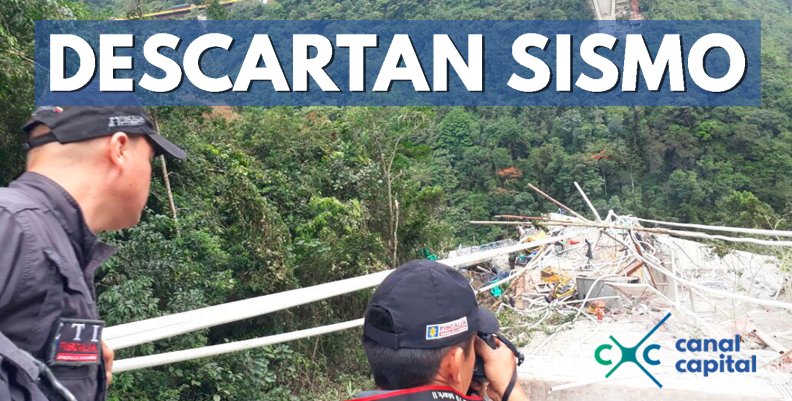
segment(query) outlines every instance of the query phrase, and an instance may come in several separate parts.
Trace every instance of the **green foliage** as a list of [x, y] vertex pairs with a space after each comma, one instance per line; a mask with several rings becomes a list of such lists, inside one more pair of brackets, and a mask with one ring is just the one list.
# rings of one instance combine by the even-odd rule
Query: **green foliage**
[[229, 13], [227, 9], [220, 4], [219, 0], [205, 0], [206, 7], [206, 12], [208, 19], [217, 20], [223, 20], [228, 19]]
[[24, 160], [21, 150], [22, 139], [19, 128], [25, 121], [32, 109], [33, 97], [33, 50], [34, 24], [35, 20], [85, 18], [85, 9], [82, 4], [61, 0], [34, 1], [30, 0], [11, 0], [0, 2], [0, 181], [7, 182], [21, 172]]
[[317, 0], [308, 1], [282, 0], [261, 6], [256, 4], [257, 0], [252, 0], [240, 9], [232, 10], [232, 18], [248, 19], [252, 18], [273, 19], [337, 19], [354, 20], [377, 19], [444, 19], [448, 20], [459, 19], [591, 19], [593, 14], [589, 7], [581, 0], [556, 0], [552, 1], [532, 0], [527, 1], [509, 0], [474, 0], [454, 1], [442, 0], [426, 1], [410, 0], [395, 2], [380, 0], [347, 0], [343, 1]]
[[742, 227], [764, 228], [775, 229], [780, 219], [770, 206], [758, 199], [753, 193], [744, 191], [734, 191], [720, 199], [717, 209], [720, 211], [722, 222], [727, 225]]
[[376, 258], [382, 255], [382, 245], [379, 237], [365, 230], [362, 207], [359, 201], [353, 200], [342, 202], [335, 198], [325, 198], [313, 197], [309, 203], [309, 209], [314, 218], [295, 228], [295, 238], [292, 249], [295, 274], [303, 285], [313, 285], [361, 275], [371, 272], [383, 263]]
[[[436, 147], [441, 149], [456, 150], [460, 152], [464, 151], [464, 148], [469, 147], [473, 145], [473, 138], [479, 129], [473, 116], [466, 112], [463, 108], [455, 107], [450, 110], [441, 120], [438, 127], [438, 137], [436, 141]], [[461, 155], [457, 155], [459, 159]]]

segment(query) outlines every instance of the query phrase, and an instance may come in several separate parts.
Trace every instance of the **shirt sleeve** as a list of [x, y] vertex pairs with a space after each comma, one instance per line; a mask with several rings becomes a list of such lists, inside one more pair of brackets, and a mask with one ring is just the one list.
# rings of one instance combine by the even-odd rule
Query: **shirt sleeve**
[[0, 311], [6, 305], [14, 294], [16, 287], [21, 275], [24, 271], [27, 253], [31, 252], [27, 243], [25, 234], [21, 226], [14, 215], [5, 210], [0, 209]]
[[2, 356], [0, 356], [0, 399], [7, 400], [11, 399], [9, 382], [8, 373], [5, 368], [4, 363]]

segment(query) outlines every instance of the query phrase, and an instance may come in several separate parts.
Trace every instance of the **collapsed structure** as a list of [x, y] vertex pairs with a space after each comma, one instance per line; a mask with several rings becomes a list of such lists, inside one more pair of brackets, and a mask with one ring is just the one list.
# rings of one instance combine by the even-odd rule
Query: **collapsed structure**
[[[560, 207], [559, 212], [540, 216], [495, 216], [500, 220], [470, 223], [516, 225], [521, 241], [531, 242], [538, 238], [564, 236], [568, 239], [514, 257], [506, 267], [502, 262], [471, 268], [472, 280], [481, 292], [490, 292], [482, 299], [497, 311], [505, 333], [523, 346], [527, 362], [521, 369], [521, 378], [535, 400], [560, 400], [586, 398], [617, 400], [649, 399], [792, 400], [792, 287], [790, 267], [792, 242], [780, 238], [792, 237], [792, 232], [683, 224], [642, 219], [610, 212], [603, 219], [577, 186], [596, 219], [591, 221], [532, 186], [534, 190]], [[746, 244], [764, 253], [714, 247], [684, 237]], [[707, 232], [724, 232], [746, 236], [711, 234]]]

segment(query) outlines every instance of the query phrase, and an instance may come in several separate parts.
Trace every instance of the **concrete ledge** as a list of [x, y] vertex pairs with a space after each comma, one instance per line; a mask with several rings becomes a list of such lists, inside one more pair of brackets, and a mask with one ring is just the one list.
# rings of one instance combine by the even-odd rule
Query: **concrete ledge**
[[594, 363], [593, 365], [584, 359], [551, 359], [534, 357], [530, 364], [528, 360], [519, 370], [521, 384], [530, 396], [531, 401], [589, 401], [596, 400], [619, 401], [652, 401], [657, 400], [682, 401], [785, 401], [784, 394], [778, 386], [792, 387], [792, 375], [786, 374], [779, 376], [781, 383], [762, 374], [719, 374], [705, 378], [699, 375], [686, 375], [664, 368], [652, 367], [651, 371], [663, 385], [662, 389], [658, 387], [635, 366], [625, 365], [609, 379], [604, 378], [607, 369]]

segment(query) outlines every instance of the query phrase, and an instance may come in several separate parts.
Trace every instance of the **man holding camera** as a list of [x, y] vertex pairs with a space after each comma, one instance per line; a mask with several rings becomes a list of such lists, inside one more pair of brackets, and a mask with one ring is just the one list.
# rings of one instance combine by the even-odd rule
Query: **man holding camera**
[[[498, 321], [492, 313], [478, 305], [474, 292], [464, 276], [448, 266], [430, 260], [417, 260], [400, 266], [383, 281], [370, 300], [365, 316], [363, 344], [378, 390], [362, 392], [355, 401], [387, 400], [398, 401], [426, 401], [442, 399], [475, 401], [485, 394], [495, 401], [527, 401], [528, 397], [517, 382], [515, 354], [505, 343], [497, 339]], [[477, 367], [477, 355], [480, 360]]]

